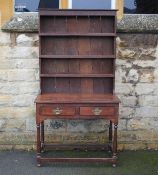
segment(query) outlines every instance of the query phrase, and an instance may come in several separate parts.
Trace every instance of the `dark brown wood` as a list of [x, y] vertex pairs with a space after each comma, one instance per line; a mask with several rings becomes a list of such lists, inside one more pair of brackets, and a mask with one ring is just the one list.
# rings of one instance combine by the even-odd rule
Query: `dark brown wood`
[[[104, 144], [44, 144], [44, 148], [47, 150], [83, 150], [85, 151], [92, 150], [96, 151], [94, 150], [100, 150], [100, 151], [104, 150], [108, 151], [109, 149], [109, 146]], [[112, 147], [110, 148], [111, 150], [112, 148]]]
[[38, 35], [42, 37], [43, 36], [50, 36], [54, 37], [52, 36], [56, 37], [55, 36], [62, 37], [66, 36], [64, 37], [70, 37], [74, 36], [78, 37], [76, 36], [80, 37], [78, 36], [83, 37], [84, 35], [84, 37], [88, 36], [87, 37], [93, 36], [94, 37], [98, 37], [96, 36], [101, 37], [109, 37], [107, 36], [112, 37], [112, 36], [116, 37], [116, 34], [112, 33], [86, 33], [88, 34], [82, 33], [59, 33], [61, 32], [57, 33], [52, 33], [48, 32], [50, 33], [41, 33]]
[[56, 163], [55, 162], [61, 163], [59, 162], [68, 163], [72, 162], [76, 163], [80, 163], [78, 162], [84, 163], [88, 163], [86, 162], [91, 163], [97, 163], [95, 162], [102, 163], [110, 163], [115, 164], [117, 160], [116, 158], [50, 158], [43, 157], [39, 158], [41, 159], [37, 158], [38, 161], [46, 162], [50, 162], [48, 163], [52, 162]]
[[112, 142], [112, 122], [110, 120], [109, 129], [109, 144], [113, 143]]
[[88, 116], [86, 115], [90, 116], [88, 115], [92, 116], [96, 116], [94, 115], [99, 116], [108, 116], [106, 115], [111, 116], [115, 115], [115, 108], [113, 107], [80, 107], [80, 115], [83, 116]]
[[105, 59], [108, 58], [106, 59], [115, 58], [115, 56], [113, 55], [41, 55], [38, 57], [42, 58], [46, 58], [49, 59], [47, 58], [58, 59]]
[[84, 17], [91, 16], [97, 16], [101, 17], [99, 16], [115, 17], [116, 15], [116, 10], [69, 10], [63, 9], [65, 10], [60, 10], [44, 9], [40, 9], [40, 16], [54, 16], [52, 17], [57, 16], [69, 16], [67, 17], [72, 16], [70, 17], [75, 16], [75, 17], [78, 16], [86, 16]]
[[41, 145], [43, 151], [44, 139], [44, 122], [45, 121], [41, 122], [41, 144], [42, 146]]
[[[40, 44], [39, 48], [40, 68], [40, 75], [41, 93], [36, 99], [36, 113], [37, 135], [37, 161], [39, 166], [45, 162], [108, 162], [116, 166], [117, 156], [117, 126], [118, 122], [119, 100], [114, 94], [115, 74], [116, 42], [116, 10], [56, 10], [39, 8], [39, 38]], [[47, 144], [44, 139], [44, 121], [48, 119], [66, 119], [71, 120], [80, 119], [84, 120], [105, 119], [110, 121], [109, 128], [109, 141], [108, 145], [67, 145]], [[80, 149], [89, 149], [93, 150], [98, 149], [107, 150], [111, 151], [111, 158], [58, 158], [42, 157], [40, 152], [51, 148], [56, 149], [69, 149], [73, 148]]]
[[106, 77], [111, 77], [111, 78], [115, 76], [112, 74], [64, 74], [60, 73], [62, 74], [40, 74], [40, 77], [65, 77], [63, 78], [68, 77], [77, 77], [75, 78], [80, 77], [88, 77], [86, 78], [93, 77], [99, 77], [97, 78]]
[[61, 102], [62, 103], [72, 104], [89, 103], [95, 104], [99, 103], [104, 104], [118, 104], [120, 101], [117, 96], [110, 94], [66, 94], [68, 93], [64, 94], [52, 93], [51, 94], [47, 94], [39, 95], [38, 96], [35, 101], [38, 104], [43, 104], [41, 103], [49, 104], [53, 104], [57, 103], [57, 104]]
[[37, 165], [40, 166], [41, 164], [41, 159], [40, 161], [41, 155], [41, 138], [40, 133], [41, 135], [40, 130], [40, 124], [35, 125], [37, 126]]
[[116, 157], [117, 159], [117, 130], [118, 126], [115, 122], [114, 127], [114, 138], [115, 142], [113, 142], [113, 157], [115, 158]]
[[56, 116], [60, 116], [58, 115], [63, 116], [71, 116], [75, 115], [75, 108], [69, 107], [63, 107], [52, 105], [50, 106], [44, 106], [40, 108], [40, 115], [46, 115], [50, 116], [48, 115], [53, 116], [51, 115]]

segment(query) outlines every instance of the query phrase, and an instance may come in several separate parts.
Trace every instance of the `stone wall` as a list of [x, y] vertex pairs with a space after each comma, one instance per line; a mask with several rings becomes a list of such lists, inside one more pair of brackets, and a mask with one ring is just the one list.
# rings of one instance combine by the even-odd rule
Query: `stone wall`
[[37, 34], [29, 34], [31, 35], [24, 34], [8, 33], [0, 32], [0, 144], [2, 148], [12, 148], [12, 146], [17, 145], [29, 144], [33, 144], [34, 139], [35, 123], [35, 109], [34, 100], [36, 96], [39, 92], [39, 75], [38, 71], [39, 67], [38, 54], [38, 38]]
[[122, 147], [135, 149], [138, 148], [158, 148], [158, 34], [135, 34], [126, 33], [122, 34], [119, 34], [117, 40], [117, 58], [116, 65], [116, 92], [121, 99], [120, 112], [120, 122], [119, 141]]
[[[119, 132], [119, 149], [129, 149], [158, 148], [158, 34], [141, 34], [119, 33], [117, 39], [116, 81], [116, 93], [121, 99], [120, 109]], [[39, 86], [38, 36], [36, 33], [6, 33], [1, 31], [0, 34], [0, 149], [10, 149], [14, 148], [19, 149], [29, 149], [34, 148], [35, 142], [35, 106], [34, 102], [35, 98], [40, 91]], [[104, 143], [107, 139], [107, 122], [103, 120], [87, 121], [73, 121], [55, 120], [46, 122], [47, 140], [55, 142], [70, 143], [80, 142], [81, 143], [86, 142]]]

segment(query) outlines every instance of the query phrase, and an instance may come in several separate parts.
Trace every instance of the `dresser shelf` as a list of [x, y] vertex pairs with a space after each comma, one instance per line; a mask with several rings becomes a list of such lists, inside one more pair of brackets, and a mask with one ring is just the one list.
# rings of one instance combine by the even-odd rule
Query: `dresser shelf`
[[90, 77], [94, 78], [92, 77], [97, 78], [104, 78], [108, 77], [112, 78], [115, 76], [112, 74], [40, 74], [40, 77], [56, 77], [61, 78], [59, 77], [63, 78], [61, 77], [66, 78], [72, 77], [77, 78], [83, 77], [81, 78], [85, 78], [84, 77], [86, 78], [87, 77], [91, 78]]
[[51, 59], [109, 59], [109, 58], [113, 59], [116, 57], [113, 55], [40, 55], [39, 58], [44, 58], [49, 59], [53, 58]]
[[[37, 136], [37, 162], [39, 167], [42, 163], [50, 162], [107, 162], [116, 166], [117, 160], [117, 130], [119, 110], [119, 99], [114, 95], [115, 79], [116, 40], [116, 10], [54, 10], [42, 7], [39, 11], [39, 39], [40, 45], [39, 50], [40, 80], [40, 84], [41, 94], [38, 95], [36, 99], [36, 114]], [[88, 144], [84, 145], [78, 144], [71, 145], [59, 144], [49, 144], [45, 141], [44, 124], [46, 119], [83, 120], [94, 120], [104, 119], [109, 121], [109, 137], [108, 144]], [[99, 149], [111, 151], [111, 156], [103, 158], [71, 158], [67, 157], [65, 158], [43, 157], [40, 151], [44, 151], [48, 149], [74, 149]]]
[[42, 37], [43, 36], [58, 37], [70, 37], [74, 36], [79, 37], [87, 37], [85, 36], [89, 37], [91, 36], [94, 37], [116, 37], [116, 34], [112, 33], [85, 33], [87, 34], [83, 33], [41, 33], [38, 35]]

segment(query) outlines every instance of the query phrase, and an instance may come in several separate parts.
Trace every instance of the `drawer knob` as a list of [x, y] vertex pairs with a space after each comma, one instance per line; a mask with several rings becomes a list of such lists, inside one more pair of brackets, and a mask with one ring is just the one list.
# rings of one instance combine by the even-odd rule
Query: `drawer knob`
[[53, 110], [53, 114], [58, 115], [60, 115], [62, 113], [62, 109], [58, 108], [54, 109]]
[[96, 108], [91, 111], [95, 114], [93, 115], [100, 115], [102, 111], [102, 109], [98, 108]]

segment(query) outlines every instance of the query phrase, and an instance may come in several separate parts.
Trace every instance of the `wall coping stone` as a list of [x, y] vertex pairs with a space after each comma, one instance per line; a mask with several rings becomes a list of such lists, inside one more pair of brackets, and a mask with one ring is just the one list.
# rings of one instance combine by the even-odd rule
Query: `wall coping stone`
[[[123, 18], [117, 22], [117, 32], [122, 33], [158, 33], [158, 14], [125, 14]], [[15, 14], [6, 24], [2, 26], [2, 30], [6, 32], [19, 32], [23, 33], [32, 32], [38, 32], [38, 13], [18, 13], [20, 14]]]

